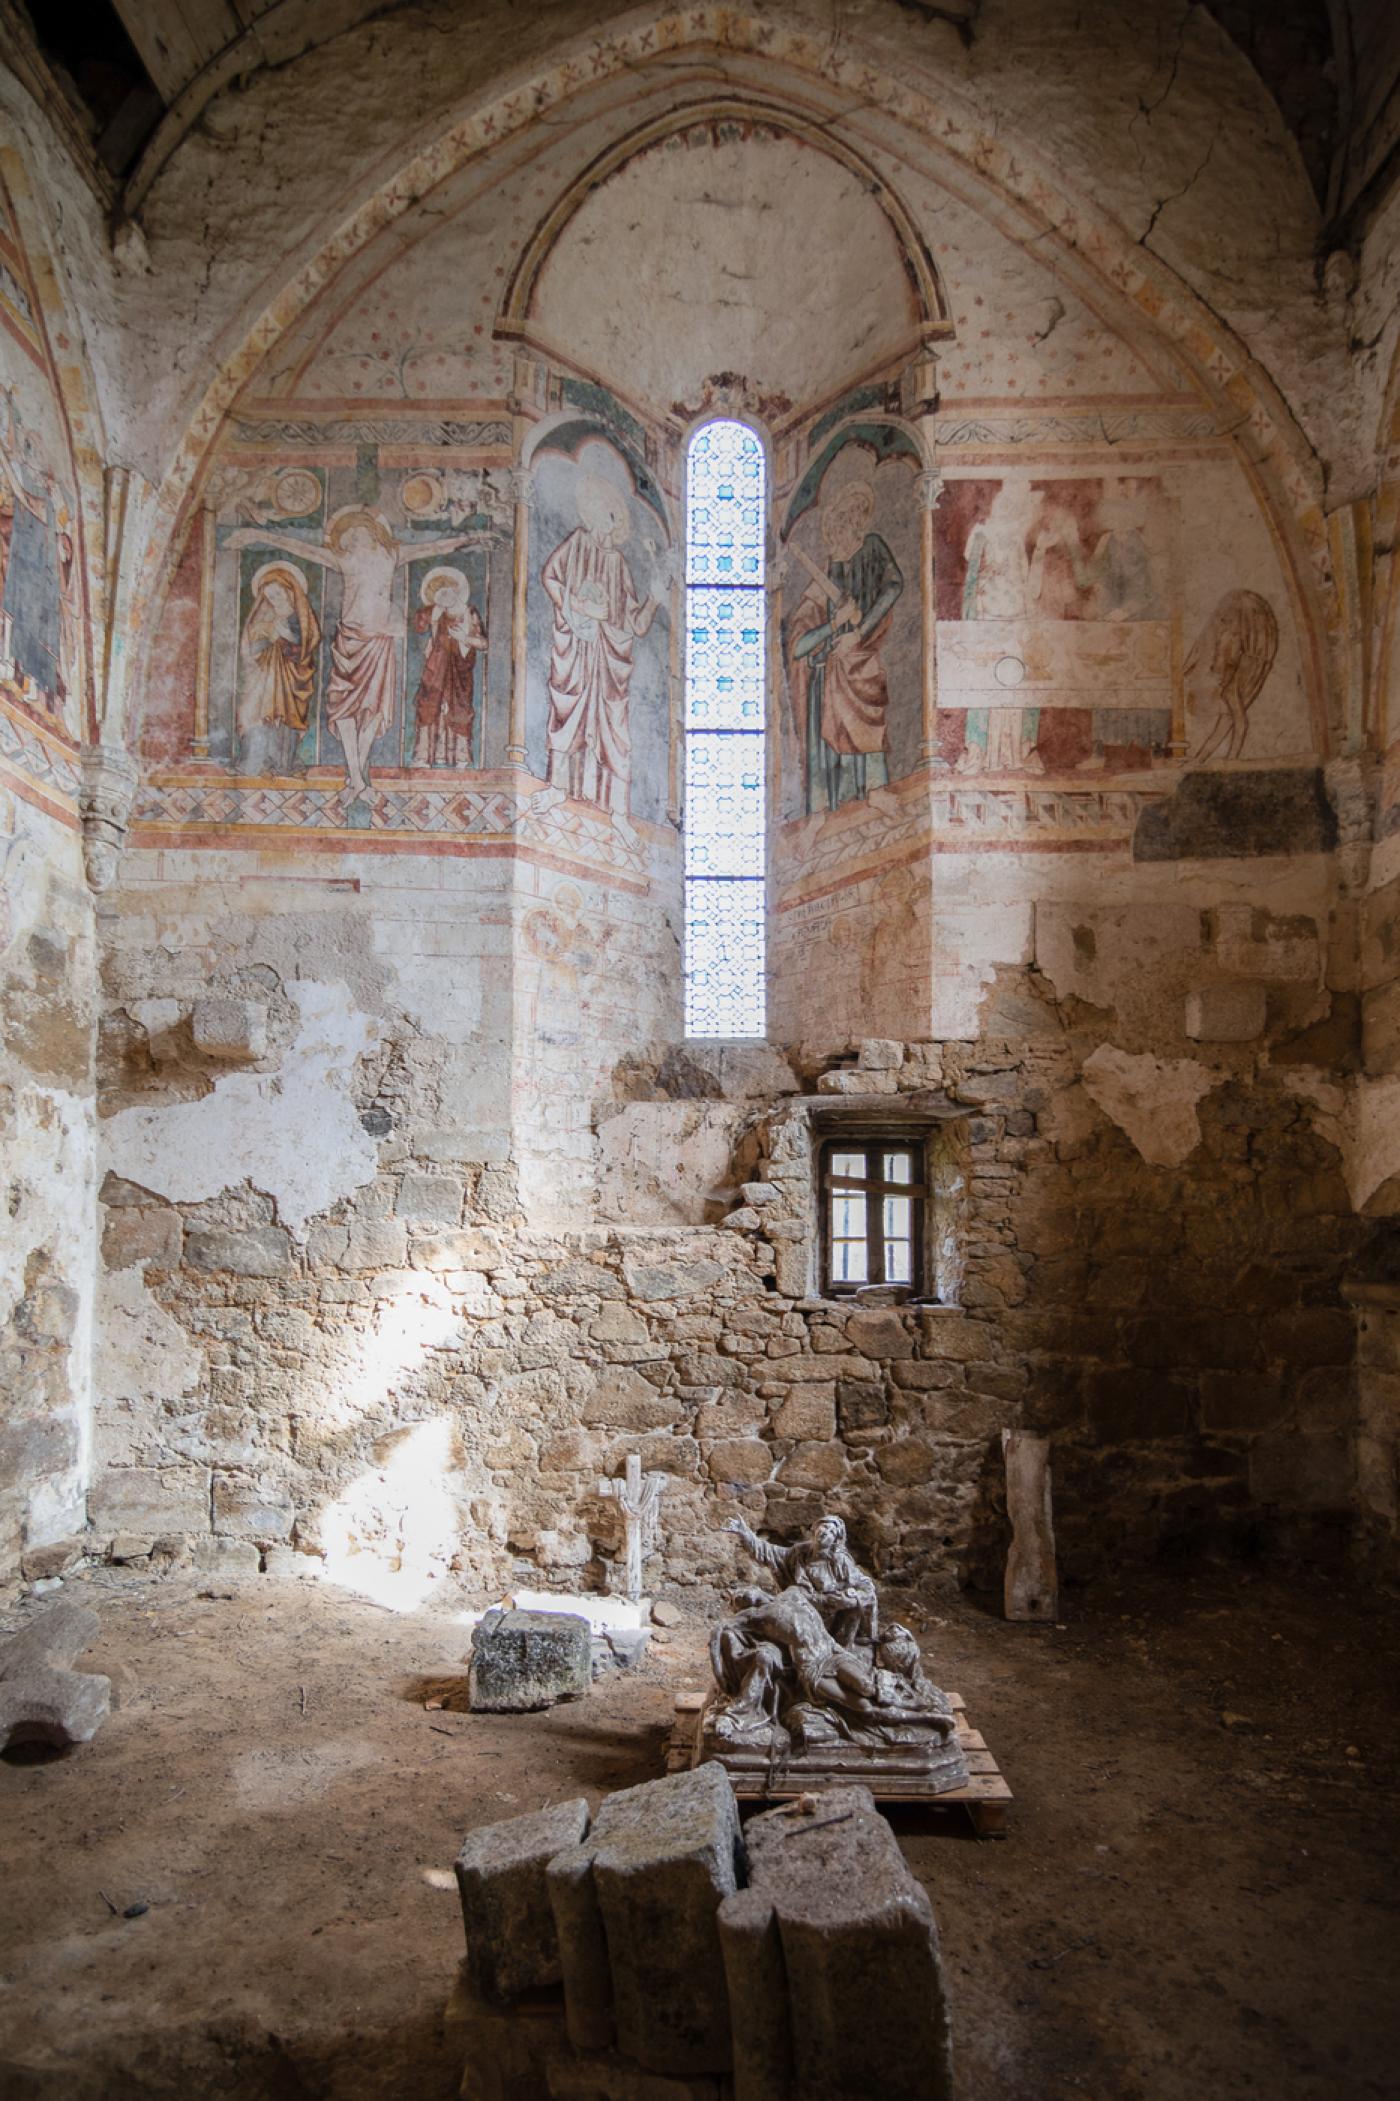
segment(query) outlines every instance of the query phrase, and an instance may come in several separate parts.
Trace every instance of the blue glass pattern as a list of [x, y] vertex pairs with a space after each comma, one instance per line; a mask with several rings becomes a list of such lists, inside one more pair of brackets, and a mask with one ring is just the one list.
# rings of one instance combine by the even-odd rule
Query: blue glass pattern
[[685, 816], [686, 874], [692, 876], [763, 878], [765, 861], [764, 736], [760, 733], [694, 733], [688, 737]]
[[764, 564], [765, 465], [761, 443], [749, 428], [734, 421], [717, 421], [704, 426], [692, 440], [689, 452], [687, 527], [687, 582], [691, 584], [739, 584], [762, 588]]
[[687, 592], [687, 728], [764, 729], [764, 597], [761, 590], [691, 586]]
[[765, 1025], [764, 998], [765, 947], [764, 888], [763, 880], [686, 879], [687, 964], [686, 973], [687, 1032], [690, 1036], [728, 1039], [762, 1037]]
[[701, 1038], [760, 1038], [765, 1034], [766, 842], [765, 740], [765, 462], [759, 438], [742, 424], [718, 420], [697, 431], [689, 449], [687, 503], [685, 887], [685, 1032]]

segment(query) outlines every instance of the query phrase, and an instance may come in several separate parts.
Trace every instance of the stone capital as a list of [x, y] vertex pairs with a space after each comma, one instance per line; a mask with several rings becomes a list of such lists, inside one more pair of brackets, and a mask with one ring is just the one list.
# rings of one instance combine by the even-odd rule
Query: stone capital
[[138, 780], [136, 763], [123, 745], [102, 744], [85, 747], [81, 759], [80, 813], [83, 833], [84, 864], [90, 886], [99, 893], [109, 889], [115, 878]]

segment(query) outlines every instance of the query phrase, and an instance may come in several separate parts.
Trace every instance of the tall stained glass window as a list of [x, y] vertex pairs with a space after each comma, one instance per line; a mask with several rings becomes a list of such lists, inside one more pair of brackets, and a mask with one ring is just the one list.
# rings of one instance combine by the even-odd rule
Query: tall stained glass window
[[685, 1023], [687, 1036], [701, 1038], [761, 1038], [765, 1032], [765, 461], [758, 436], [739, 422], [720, 420], [704, 425], [691, 440], [688, 459], [686, 560]]

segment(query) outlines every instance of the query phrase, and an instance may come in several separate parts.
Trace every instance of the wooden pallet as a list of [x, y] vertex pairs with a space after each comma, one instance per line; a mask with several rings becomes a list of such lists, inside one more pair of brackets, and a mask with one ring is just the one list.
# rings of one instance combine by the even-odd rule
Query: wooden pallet
[[[966, 1809], [978, 1837], [1004, 1837], [1012, 1793], [981, 1733], [971, 1726], [960, 1694], [949, 1694], [970, 1776], [966, 1786], [935, 1794], [893, 1775], [867, 1781], [877, 1801], [917, 1803], [925, 1807]], [[666, 1744], [666, 1772], [686, 1770], [694, 1763], [696, 1734], [707, 1695], [697, 1692], [683, 1692], [676, 1697], [673, 1725]], [[827, 1785], [850, 1784], [850, 1773], [836, 1773], [825, 1779], [811, 1775], [788, 1775], [768, 1785], [755, 1775], [730, 1774], [736, 1796], [741, 1800], [787, 1800]]]

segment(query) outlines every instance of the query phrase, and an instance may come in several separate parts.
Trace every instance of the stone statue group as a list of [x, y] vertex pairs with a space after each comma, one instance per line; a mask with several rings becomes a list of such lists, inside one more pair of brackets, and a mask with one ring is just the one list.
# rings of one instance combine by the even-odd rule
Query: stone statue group
[[742, 1518], [730, 1522], [750, 1556], [779, 1579], [776, 1591], [745, 1587], [732, 1596], [732, 1613], [713, 1630], [710, 1647], [717, 1692], [705, 1716], [705, 1753], [731, 1765], [748, 1763], [753, 1753], [793, 1766], [854, 1771], [869, 1762], [924, 1770], [931, 1792], [963, 1785], [967, 1778], [950, 1701], [925, 1675], [916, 1639], [906, 1626], [882, 1622], [876, 1586], [852, 1559], [842, 1519], [824, 1515], [806, 1539], [786, 1548], [761, 1539]]

